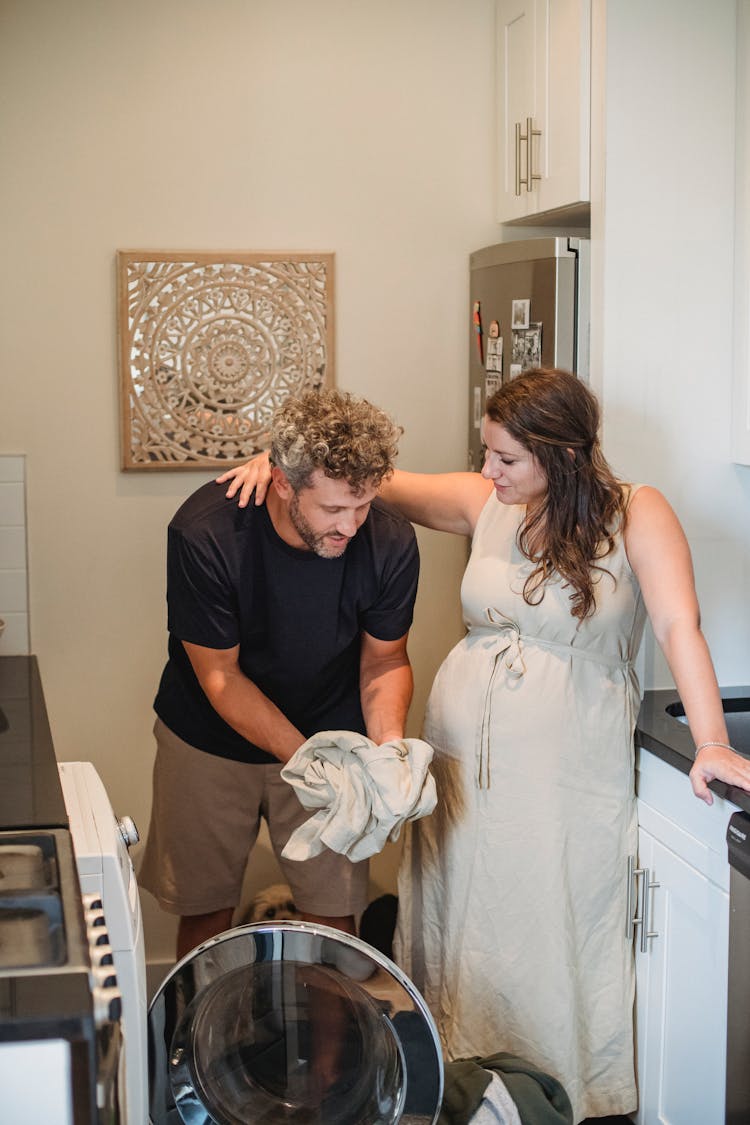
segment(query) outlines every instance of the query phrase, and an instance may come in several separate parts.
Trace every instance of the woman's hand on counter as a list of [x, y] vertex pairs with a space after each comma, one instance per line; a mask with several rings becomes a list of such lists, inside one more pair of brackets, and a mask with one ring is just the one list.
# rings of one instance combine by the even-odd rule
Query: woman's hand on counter
[[731, 750], [711, 743], [699, 751], [689, 775], [694, 794], [709, 805], [713, 804], [713, 795], [707, 786], [711, 780], [718, 780], [730, 785], [750, 792], [750, 760]]

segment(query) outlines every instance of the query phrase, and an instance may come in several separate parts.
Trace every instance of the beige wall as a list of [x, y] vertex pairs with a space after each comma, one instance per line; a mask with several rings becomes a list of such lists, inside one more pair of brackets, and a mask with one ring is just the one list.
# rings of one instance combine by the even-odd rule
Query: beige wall
[[[406, 428], [400, 464], [410, 469], [464, 467], [467, 258], [469, 251], [499, 239], [492, 203], [492, 0], [182, 0], [5, 0], [0, 17], [0, 207], [4, 261], [0, 276], [0, 454], [26, 454], [31, 648], [38, 655], [58, 757], [94, 761], [119, 811], [131, 813], [145, 833], [150, 802], [152, 700], [165, 652], [164, 529], [175, 508], [208, 474], [119, 472], [114, 251], [119, 248], [333, 250], [337, 257], [337, 382], [389, 408]], [[465, 544], [423, 536], [423, 577], [412, 647], [417, 679], [413, 734], [435, 666], [460, 630], [456, 595]], [[391, 885], [389, 859], [375, 871], [378, 885]]]
[[[631, 0], [607, 5], [607, 98], [605, 118], [606, 145], [592, 155], [606, 182], [605, 206], [592, 230], [600, 264], [591, 281], [597, 304], [593, 312], [599, 347], [594, 348], [594, 366], [601, 368], [606, 453], [616, 470], [628, 479], [650, 483], [663, 491], [681, 519], [692, 550], [703, 623], [721, 685], [750, 683], [750, 469], [731, 462], [733, 343], [733, 280], [735, 233], [735, 102], [736, 0], [717, 0], [709, 6], [697, 0]], [[673, 680], [650, 632], [644, 646], [645, 686], [671, 686]]]

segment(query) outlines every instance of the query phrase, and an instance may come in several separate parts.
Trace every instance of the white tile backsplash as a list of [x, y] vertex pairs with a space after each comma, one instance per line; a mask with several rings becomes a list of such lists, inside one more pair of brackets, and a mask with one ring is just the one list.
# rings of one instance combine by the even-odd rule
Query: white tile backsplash
[[28, 607], [28, 576], [26, 528], [25, 481], [25, 457], [17, 455], [0, 455], [0, 619], [5, 623], [0, 638], [0, 655], [26, 654], [30, 652], [30, 633]]
[[25, 523], [25, 507], [24, 482], [0, 482], [0, 526], [14, 526], [23, 527]]
[[26, 551], [26, 542], [25, 527], [0, 527], [0, 569], [21, 569], [25, 571], [27, 566]]
[[29, 640], [29, 622], [27, 613], [7, 612], [3, 609], [1, 618], [5, 623], [5, 627], [0, 639], [0, 655], [13, 655], [26, 654], [30, 653]]
[[0, 569], [0, 604], [3, 608], [0, 618], [11, 612], [28, 612], [27, 574], [25, 569]]
[[25, 458], [22, 456], [14, 456], [0, 455], [0, 482], [19, 482], [23, 483], [25, 479]]

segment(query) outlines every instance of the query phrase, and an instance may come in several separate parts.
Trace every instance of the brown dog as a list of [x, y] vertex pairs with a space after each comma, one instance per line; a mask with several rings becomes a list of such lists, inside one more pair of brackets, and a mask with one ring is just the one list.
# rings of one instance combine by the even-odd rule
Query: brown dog
[[233, 924], [238, 925], [275, 920], [284, 920], [297, 919], [299, 915], [294, 903], [290, 886], [283, 884], [274, 884], [263, 889], [253, 898], [238, 920]]

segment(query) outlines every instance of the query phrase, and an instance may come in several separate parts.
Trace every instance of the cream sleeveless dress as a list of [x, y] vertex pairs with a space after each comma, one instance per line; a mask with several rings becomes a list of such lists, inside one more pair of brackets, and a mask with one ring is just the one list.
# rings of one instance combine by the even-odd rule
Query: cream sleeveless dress
[[631, 946], [625, 939], [627, 857], [637, 850], [633, 737], [640, 696], [634, 664], [646, 618], [639, 587], [628, 563], [621, 534], [596, 585], [596, 613], [579, 625], [570, 613], [568, 592], [559, 578], [548, 585], [540, 605], [527, 605], [520, 593], [532, 566], [517, 549], [516, 534], [525, 508], [500, 504], [493, 493], [480, 514], [461, 591], [467, 633], [441, 665], [428, 701], [423, 737], [434, 747], [439, 806], [432, 816], [408, 827], [399, 877], [399, 917], [395, 943], [396, 960], [422, 991], [436, 1019], [447, 1059], [489, 1055], [503, 1049], [522, 1056], [562, 1082], [573, 1104], [575, 1119], [634, 1111], [636, 1104], [633, 1035], [634, 966]]

